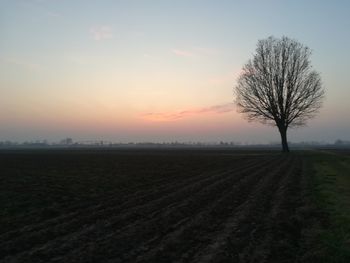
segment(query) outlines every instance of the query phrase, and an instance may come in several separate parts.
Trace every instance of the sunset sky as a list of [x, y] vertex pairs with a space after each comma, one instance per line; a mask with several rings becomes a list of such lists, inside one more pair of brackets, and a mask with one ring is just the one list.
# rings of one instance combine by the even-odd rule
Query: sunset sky
[[44, 139], [55, 141], [71, 136], [74, 140], [111, 140], [116, 142], [141, 141], [161, 142], [166, 141], [238, 141], [252, 143], [280, 142], [279, 135], [276, 128], [248, 122], [237, 111], [233, 103], [233, 88], [243, 65], [252, 57], [258, 40], [272, 35], [276, 37], [287, 36], [295, 39], [311, 48], [313, 52], [311, 59], [314, 67], [321, 75], [326, 94], [324, 106], [316, 118], [308, 122], [308, 126], [289, 131], [289, 140], [294, 141], [320, 141], [333, 142], [337, 139], [350, 140], [350, 88], [349, 84], [350, 56], [350, 1], [303, 1], [251, 0], [247, 1], [167, 0], [103, 0], [99, 1], [77, 0], [0, 0], [0, 141], [7, 140], [19, 141]]

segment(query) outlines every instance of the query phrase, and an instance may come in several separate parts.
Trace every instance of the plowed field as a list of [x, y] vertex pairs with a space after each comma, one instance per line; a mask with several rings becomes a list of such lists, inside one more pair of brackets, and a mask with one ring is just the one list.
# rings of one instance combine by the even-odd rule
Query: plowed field
[[296, 212], [301, 204], [301, 187], [302, 165], [299, 155], [284, 155], [276, 152], [213, 150], [158, 150], [90, 151], [84, 150], [56, 151], [21, 151], [0, 153], [1, 194], [0, 249], [0, 262], [294, 262], [298, 255], [302, 226]]

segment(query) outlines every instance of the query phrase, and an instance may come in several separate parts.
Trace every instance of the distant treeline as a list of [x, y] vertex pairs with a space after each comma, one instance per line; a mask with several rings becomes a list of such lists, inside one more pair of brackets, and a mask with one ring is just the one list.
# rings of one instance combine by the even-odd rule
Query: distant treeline
[[[251, 143], [247, 142], [226, 142], [222, 141], [216, 142], [180, 142], [176, 141], [172, 142], [130, 142], [126, 143], [106, 141], [102, 140], [90, 141], [75, 141], [70, 138], [66, 138], [58, 142], [49, 142], [46, 140], [41, 140], [20, 142], [12, 141], [0, 141], [0, 148], [42, 148], [48, 147], [52, 148], [71, 147], [124, 147], [122, 148], [131, 147], [200, 147], [279, 147], [281, 143], [277, 142], [272, 142], [264, 144]], [[290, 146], [295, 148], [306, 147], [350, 147], [350, 141], [337, 139], [334, 143], [330, 143], [314, 141], [293, 142], [289, 142]]]

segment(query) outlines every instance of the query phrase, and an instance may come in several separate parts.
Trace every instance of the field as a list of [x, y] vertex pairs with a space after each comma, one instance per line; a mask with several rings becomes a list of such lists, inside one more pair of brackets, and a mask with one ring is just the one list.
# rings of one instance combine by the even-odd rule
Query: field
[[0, 229], [0, 262], [296, 262], [305, 260], [305, 234], [313, 222], [309, 217], [315, 216], [306, 201], [305, 155], [301, 154], [281, 154], [277, 151], [219, 150], [170, 150], [44, 150], [0, 151], [0, 196], [1, 206]]
[[305, 173], [309, 175], [311, 197], [318, 210], [325, 214], [323, 227], [313, 227], [313, 232], [318, 234], [313, 236], [314, 242], [312, 242], [320, 247], [316, 250], [322, 251], [320, 262], [345, 263], [350, 262], [350, 150], [337, 150], [316, 152], [305, 154], [311, 165], [312, 171], [307, 168]]

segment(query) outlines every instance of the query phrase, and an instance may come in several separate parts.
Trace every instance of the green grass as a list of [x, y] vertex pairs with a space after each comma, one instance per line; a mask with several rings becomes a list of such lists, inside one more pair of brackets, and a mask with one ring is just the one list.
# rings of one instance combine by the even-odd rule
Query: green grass
[[308, 174], [311, 199], [321, 214], [325, 215], [324, 222], [321, 226], [315, 226], [313, 230], [314, 232], [314, 242], [317, 242], [318, 251], [321, 251], [318, 262], [337, 263], [350, 262], [350, 155], [341, 154], [334, 152], [317, 151], [306, 154], [308, 161]]

